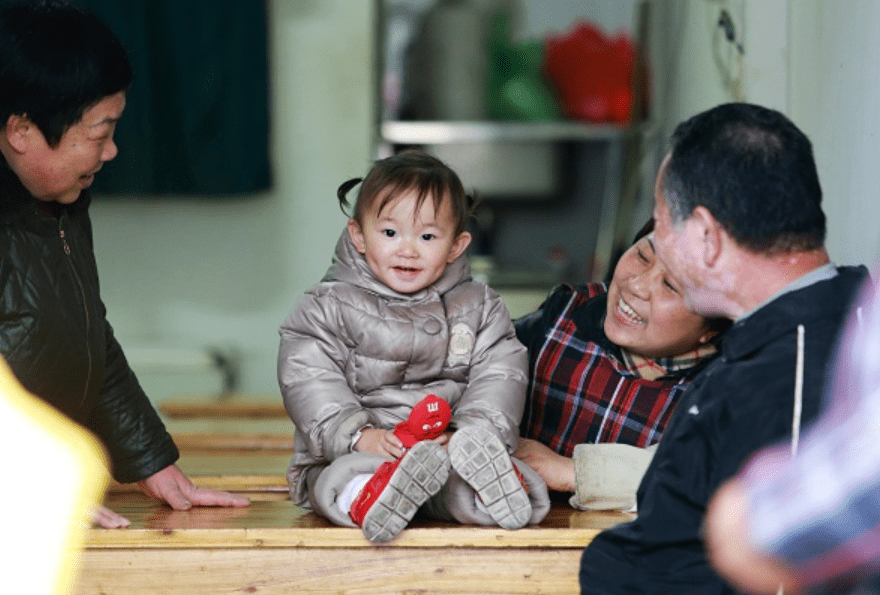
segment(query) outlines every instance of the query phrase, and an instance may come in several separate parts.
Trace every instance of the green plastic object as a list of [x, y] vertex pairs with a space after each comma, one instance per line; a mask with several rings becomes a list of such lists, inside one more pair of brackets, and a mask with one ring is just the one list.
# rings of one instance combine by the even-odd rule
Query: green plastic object
[[500, 14], [494, 20], [488, 46], [488, 55], [487, 111], [493, 119], [513, 121], [550, 121], [560, 119], [562, 114], [558, 101], [553, 92], [551, 84], [544, 70], [544, 43], [538, 40], [513, 43], [509, 31], [508, 15]]

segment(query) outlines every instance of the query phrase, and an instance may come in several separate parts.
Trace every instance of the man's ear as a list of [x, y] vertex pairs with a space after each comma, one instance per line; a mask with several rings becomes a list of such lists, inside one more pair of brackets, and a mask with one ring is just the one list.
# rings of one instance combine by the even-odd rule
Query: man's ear
[[357, 251], [361, 254], [365, 254], [366, 251], [364, 235], [360, 225], [354, 218], [349, 218], [347, 226], [347, 230], [350, 238]]
[[27, 149], [33, 134], [38, 131], [33, 123], [25, 116], [13, 114], [8, 117], [3, 133], [8, 144], [16, 153], [24, 153]]
[[472, 235], [468, 232], [464, 231], [454, 241], [452, 245], [447, 260], [447, 264], [451, 263], [464, 253], [464, 252], [472, 241]]
[[708, 267], [712, 267], [718, 260], [723, 249], [724, 231], [720, 224], [708, 209], [701, 205], [696, 207], [689, 218], [689, 222], [695, 226], [695, 231], [697, 235], [696, 239], [701, 242], [703, 263]]

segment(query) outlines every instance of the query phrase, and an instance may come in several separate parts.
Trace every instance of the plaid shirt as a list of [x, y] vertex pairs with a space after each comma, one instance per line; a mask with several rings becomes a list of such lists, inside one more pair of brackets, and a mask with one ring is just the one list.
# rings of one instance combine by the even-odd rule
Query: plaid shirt
[[626, 364], [620, 350], [608, 340], [602, 330], [607, 301], [605, 284], [590, 284], [578, 287], [558, 286], [551, 294], [539, 310], [514, 322], [518, 338], [528, 347], [530, 376], [526, 408], [521, 426], [521, 435], [535, 439], [566, 456], [571, 456], [576, 445], [586, 443], [622, 443], [645, 447], [658, 442], [688, 381], [708, 358], [685, 358], [687, 366], [668, 360], [658, 363], [672, 372], [652, 380], [642, 377], [632, 365], [644, 366], [644, 362]]

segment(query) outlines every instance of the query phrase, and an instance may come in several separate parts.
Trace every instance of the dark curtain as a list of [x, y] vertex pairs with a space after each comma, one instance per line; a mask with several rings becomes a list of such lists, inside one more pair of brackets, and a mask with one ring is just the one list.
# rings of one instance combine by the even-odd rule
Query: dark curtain
[[106, 22], [129, 49], [134, 69], [134, 81], [127, 95], [127, 107], [115, 133], [120, 154], [102, 170], [95, 183], [95, 194], [229, 196], [259, 192], [270, 188], [267, 13], [265, 0], [78, 0]]

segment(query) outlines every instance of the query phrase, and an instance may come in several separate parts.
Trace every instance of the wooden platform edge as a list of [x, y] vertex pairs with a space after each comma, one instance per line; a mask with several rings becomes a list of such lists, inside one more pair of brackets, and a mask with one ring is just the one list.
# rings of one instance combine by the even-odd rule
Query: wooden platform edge
[[515, 530], [506, 530], [496, 526], [480, 526], [441, 522], [419, 517], [391, 543], [378, 545], [366, 540], [359, 528], [336, 526], [307, 509], [295, 505], [289, 501], [252, 501], [251, 506], [243, 508], [196, 508], [189, 511], [174, 511], [143, 496], [118, 495], [116, 502], [107, 502], [108, 506], [130, 517], [134, 523], [131, 528], [113, 530], [93, 528], [86, 533], [86, 548], [92, 549], [269, 548], [368, 548], [383, 547], [424, 548], [583, 548], [601, 531], [634, 518], [634, 514], [619, 512], [579, 511], [556, 503], [542, 523]]
[[[273, 492], [288, 493], [289, 490], [286, 479], [283, 475], [234, 475], [206, 476], [190, 475], [190, 479], [196, 486], [204, 488], [236, 492]], [[108, 486], [107, 493], [141, 493], [142, 491], [137, 484], [121, 484], [114, 481]]]
[[379, 545], [367, 541], [360, 529], [339, 527], [315, 528], [202, 529], [173, 529], [157, 530], [133, 529], [114, 530], [90, 529], [87, 534], [86, 549], [170, 549], [289, 548], [476, 548], [509, 549], [584, 548], [602, 529], [548, 529], [539, 527], [528, 527], [514, 531], [497, 528], [466, 526], [414, 528], [404, 530], [392, 543]]

